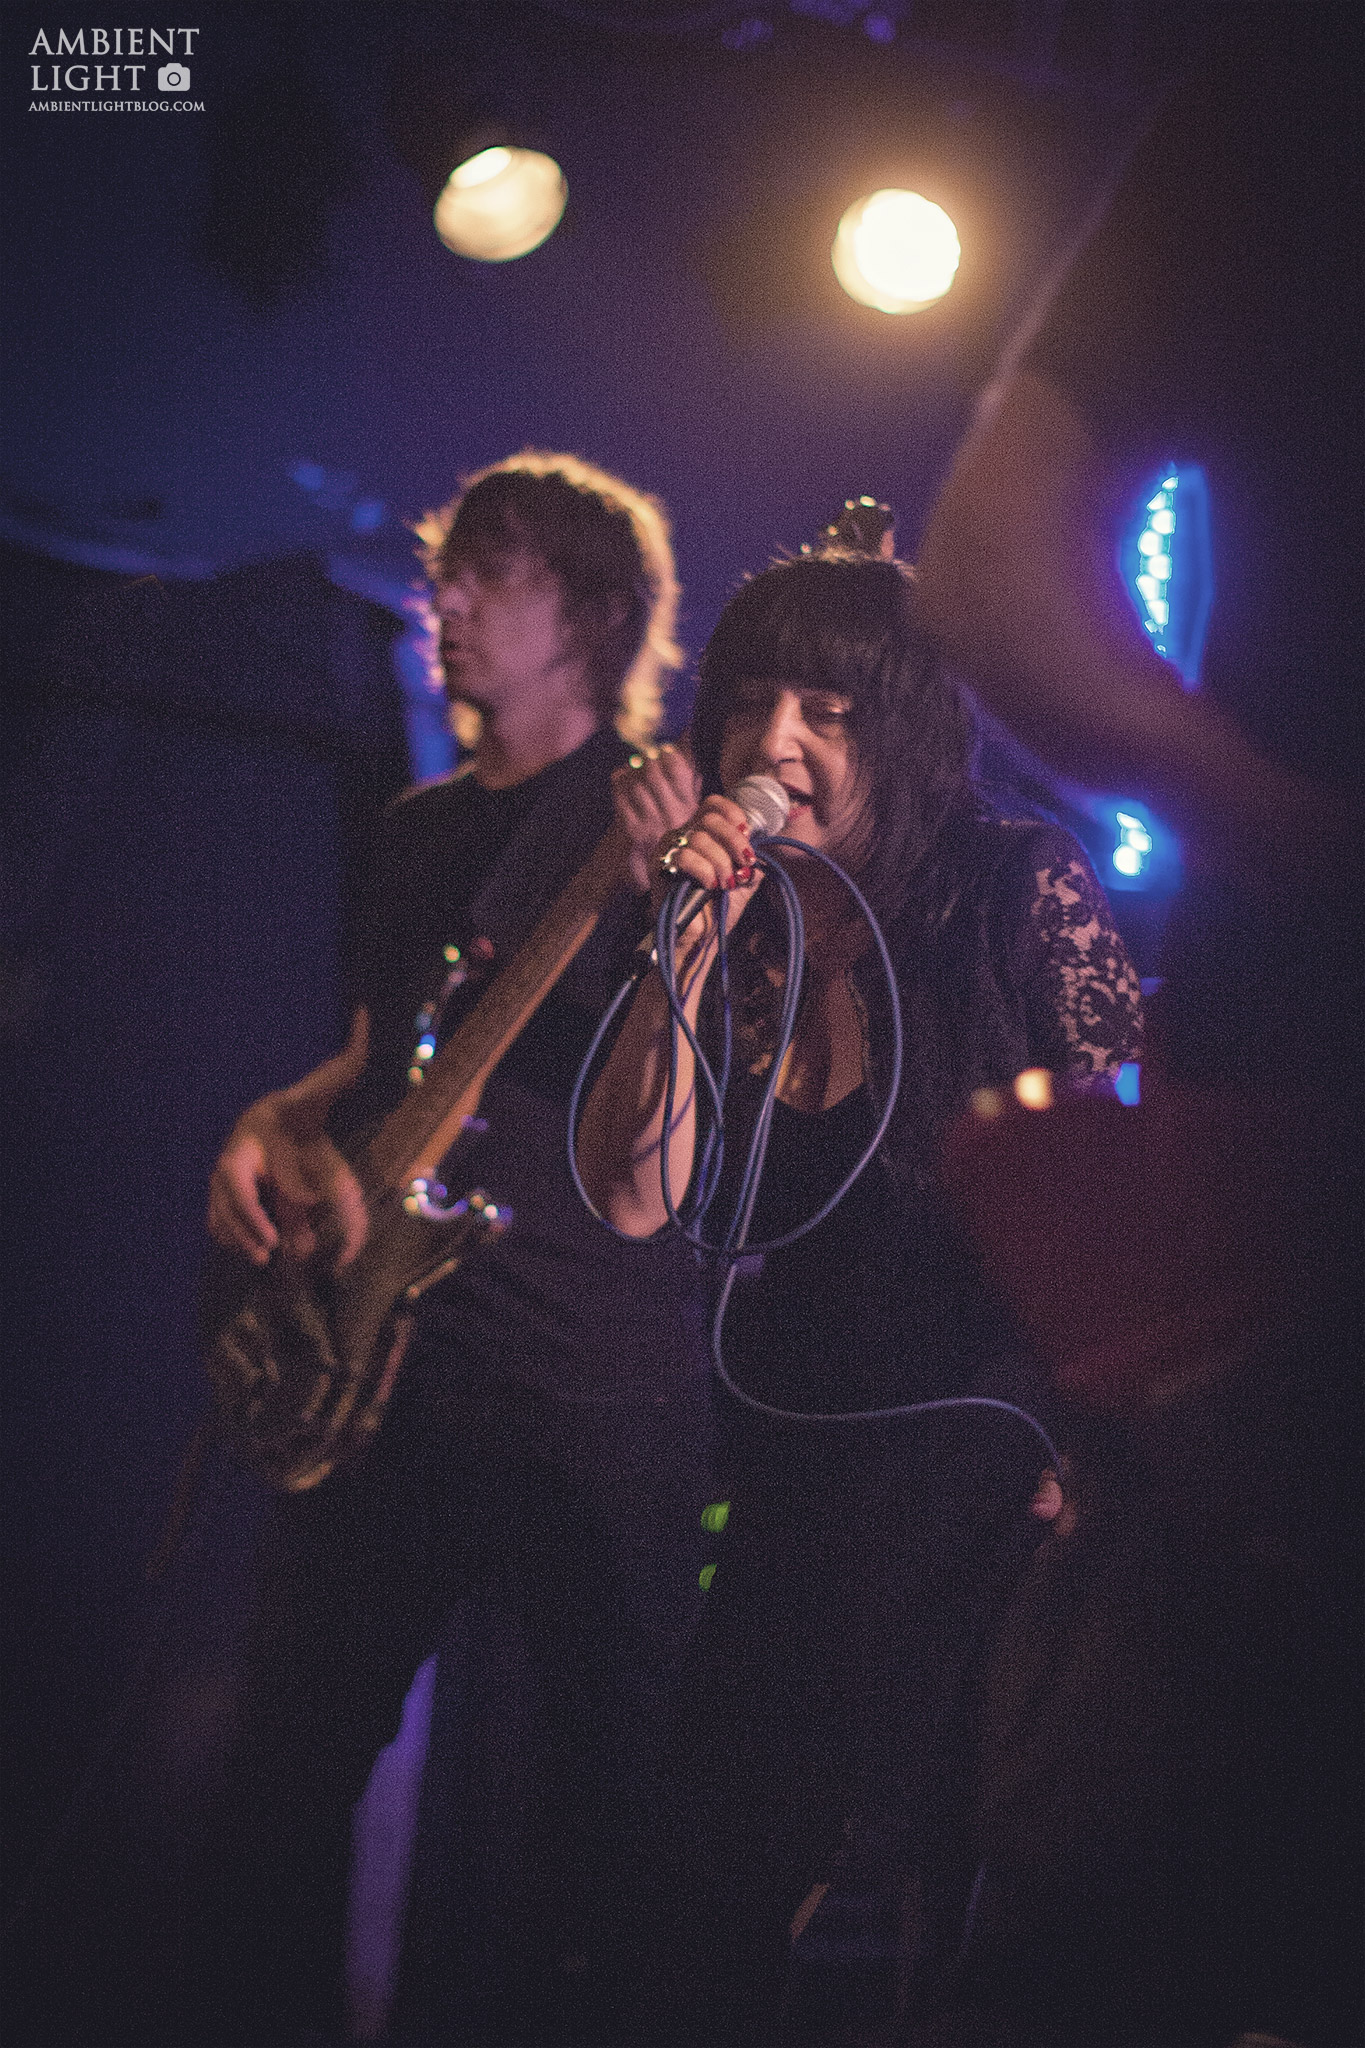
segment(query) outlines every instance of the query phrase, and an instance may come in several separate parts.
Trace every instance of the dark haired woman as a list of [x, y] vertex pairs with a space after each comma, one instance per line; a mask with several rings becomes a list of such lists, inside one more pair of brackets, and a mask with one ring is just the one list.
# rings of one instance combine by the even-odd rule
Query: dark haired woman
[[[974, 1873], [969, 1827], [972, 1676], [1032, 1528], [1027, 1511], [1046, 1457], [1024, 1421], [991, 1407], [880, 1422], [783, 1419], [838, 1416], [973, 1393], [1037, 1407], [1027, 1360], [953, 1225], [937, 1179], [938, 1140], [976, 1092], [1041, 1066], [1069, 1085], [1104, 1088], [1138, 1043], [1139, 984], [1081, 848], [1055, 824], [994, 811], [973, 784], [971, 715], [919, 622], [912, 575], [895, 562], [828, 554], [781, 562], [745, 585], [726, 607], [702, 661], [693, 739], [706, 797], [687, 827], [661, 843], [668, 870], [725, 893], [736, 1079], [727, 1113], [742, 1128], [770, 1073], [785, 967], [775, 890], [759, 888], [743, 811], [721, 792], [753, 772], [775, 776], [791, 800], [786, 836], [835, 857], [859, 882], [887, 937], [904, 1015], [905, 1073], [886, 1140], [825, 1223], [736, 1282], [725, 1324], [722, 1359], [730, 1377], [768, 1413], [720, 1389], [730, 1512], [717, 1554], [682, 1766], [699, 1912], [690, 1925], [710, 1987], [705, 2038], [758, 2044], [794, 1999], [856, 2000], [873, 2040], [959, 1946]], [[834, 1193], [868, 1143], [888, 1081], [890, 1009], [875, 951], [844, 887], [817, 860], [783, 852], [806, 922], [803, 1002], [783, 1069], [751, 1241], [783, 1235]], [[643, 1237], [665, 1226], [660, 1167], [668, 1012], [657, 975], [645, 978], [584, 1111], [578, 1151], [588, 1190], [616, 1228]], [[716, 913], [709, 908], [680, 938], [677, 981], [704, 1036], [715, 1008]], [[694, 1166], [693, 1068], [684, 1046], [668, 1157], [672, 1190], [686, 1189]]]

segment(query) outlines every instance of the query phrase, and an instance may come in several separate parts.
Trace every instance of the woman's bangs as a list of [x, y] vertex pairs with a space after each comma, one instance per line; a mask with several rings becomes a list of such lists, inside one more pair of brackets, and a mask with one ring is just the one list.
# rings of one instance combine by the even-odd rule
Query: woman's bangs
[[733, 685], [744, 679], [760, 679], [856, 694], [858, 679], [849, 673], [861, 665], [849, 658], [853, 651], [829, 600], [834, 592], [816, 587], [818, 579], [778, 571], [746, 585], [733, 601], [708, 651], [708, 666], [719, 681]]

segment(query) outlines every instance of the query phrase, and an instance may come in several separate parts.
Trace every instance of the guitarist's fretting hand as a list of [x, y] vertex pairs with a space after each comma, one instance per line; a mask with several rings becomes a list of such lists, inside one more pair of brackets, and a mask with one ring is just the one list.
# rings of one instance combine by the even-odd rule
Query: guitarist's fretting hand
[[677, 746], [667, 743], [658, 748], [641, 749], [629, 767], [618, 769], [612, 777], [615, 814], [629, 836], [631, 846], [630, 875], [637, 889], [643, 892], [652, 885], [657, 842], [664, 833], [679, 827], [692, 815], [699, 798], [699, 778], [688, 756]]
[[323, 1243], [337, 1243], [335, 1271], [351, 1263], [367, 1239], [368, 1219], [359, 1181], [324, 1129], [334, 1100], [353, 1085], [365, 1067], [368, 1050], [368, 1012], [360, 1007], [345, 1048], [292, 1087], [267, 1095], [247, 1110], [237, 1122], [211, 1176], [207, 1224], [214, 1241], [264, 1267], [278, 1244], [292, 1257], [307, 1258]]

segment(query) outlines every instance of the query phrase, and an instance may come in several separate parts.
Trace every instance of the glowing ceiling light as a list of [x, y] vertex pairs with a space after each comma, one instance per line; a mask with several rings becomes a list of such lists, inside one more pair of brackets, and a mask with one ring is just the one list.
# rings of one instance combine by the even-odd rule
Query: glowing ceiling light
[[488, 182], [499, 175], [510, 166], [513, 160], [511, 150], [503, 146], [495, 146], [484, 149], [457, 167], [448, 183], [463, 191]]
[[452, 173], [434, 209], [434, 226], [443, 243], [457, 254], [485, 262], [504, 262], [530, 253], [547, 239], [562, 218], [567, 198], [567, 185], [560, 167], [550, 157], [531, 150], [499, 146], [486, 149], [459, 165]]
[[959, 266], [961, 250], [956, 228], [944, 210], [916, 193], [886, 188], [849, 207], [839, 224], [832, 251], [833, 268], [844, 290], [861, 303], [890, 314], [912, 313], [939, 300], [950, 288]]

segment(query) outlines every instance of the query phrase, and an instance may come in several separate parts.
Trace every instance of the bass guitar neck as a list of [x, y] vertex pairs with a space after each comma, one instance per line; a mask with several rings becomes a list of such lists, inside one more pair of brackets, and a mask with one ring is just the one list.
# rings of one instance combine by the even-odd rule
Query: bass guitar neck
[[623, 883], [629, 849], [623, 830], [614, 824], [588, 861], [552, 905], [506, 967], [493, 980], [464, 1022], [428, 1064], [421, 1084], [390, 1114], [355, 1162], [364, 1187], [399, 1191], [417, 1177], [429, 1178], [458, 1137], [466, 1119], [475, 1114], [487, 1079], [593, 932], [605, 905]]

